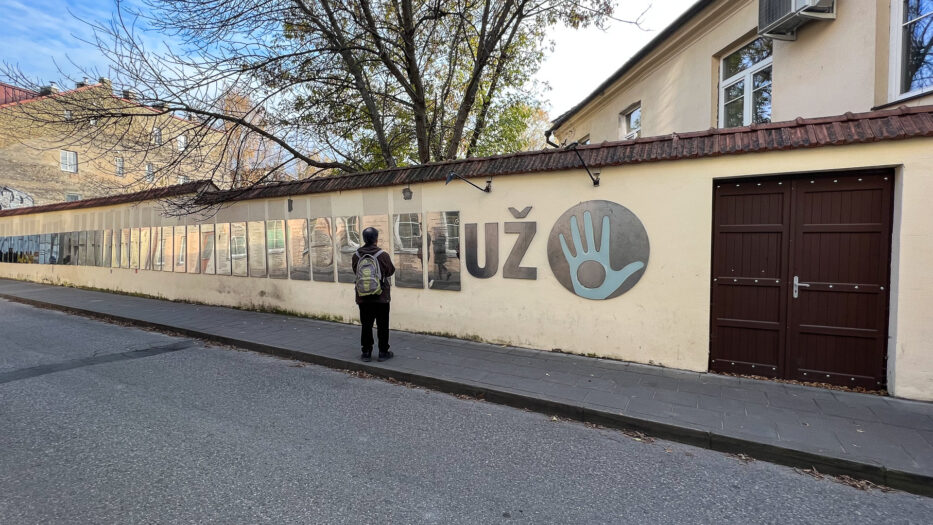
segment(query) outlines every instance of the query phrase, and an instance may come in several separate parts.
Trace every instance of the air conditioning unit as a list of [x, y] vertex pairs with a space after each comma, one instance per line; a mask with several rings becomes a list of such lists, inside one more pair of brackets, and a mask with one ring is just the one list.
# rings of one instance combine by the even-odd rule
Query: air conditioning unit
[[796, 40], [796, 29], [813, 19], [823, 20], [835, 18], [835, 0], [759, 0], [759, 13], [758, 34], [767, 37], [783, 40]]

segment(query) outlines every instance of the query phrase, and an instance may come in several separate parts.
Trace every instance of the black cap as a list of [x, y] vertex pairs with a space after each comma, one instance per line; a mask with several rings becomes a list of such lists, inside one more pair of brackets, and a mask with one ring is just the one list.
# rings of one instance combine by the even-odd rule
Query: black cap
[[375, 244], [377, 242], [379, 233], [378, 230], [372, 227], [369, 227], [363, 230], [362, 235], [364, 242], [367, 245]]

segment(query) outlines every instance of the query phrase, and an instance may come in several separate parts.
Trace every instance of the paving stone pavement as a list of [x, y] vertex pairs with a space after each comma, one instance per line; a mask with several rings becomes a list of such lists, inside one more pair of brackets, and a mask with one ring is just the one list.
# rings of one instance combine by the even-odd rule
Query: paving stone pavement
[[656, 436], [795, 466], [815, 466], [820, 472], [846, 474], [933, 496], [933, 403], [673, 369], [395, 331], [390, 335], [396, 358], [383, 363], [358, 361], [358, 326], [221, 307], [192, 304], [0, 279], [0, 298], [95, 315], [182, 332], [191, 335], [340, 368], [363, 370], [449, 392], [480, 395], [489, 400], [607, 425], [637, 429]]

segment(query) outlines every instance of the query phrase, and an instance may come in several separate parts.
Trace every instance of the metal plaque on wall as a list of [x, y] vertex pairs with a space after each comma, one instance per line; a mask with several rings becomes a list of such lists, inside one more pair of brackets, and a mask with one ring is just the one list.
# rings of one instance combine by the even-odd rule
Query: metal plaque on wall
[[163, 271], [163, 258], [162, 235], [162, 227], [153, 227], [151, 230], [151, 251], [152, 269], [155, 271]]
[[94, 250], [95, 258], [94, 265], [99, 267], [104, 266], [104, 231], [100, 230], [96, 230], [94, 233]]
[[162, 271], [167, 272], [174, 272], [174, 252], [173, 231], [173, 227], [169, 226], [163, 226], [161, 235], [162, 239]]
[[334, 227], [335, 255], [337, 275], [338, 282], [347, 283], [355, 283], [355, 275], [352, 268], [352, 256], [362, 244], [359, 224], [359, 217], [355, 216], [341, 216], [334, 219]]
[[310, 280], [310, 248], [308, 228], [308, 221], [305, 219], [292, 219], [287, 221], [288, 237], [288, 244], [287, 242], [289, 272], [290, 278], [294, 280]]
[[460, 220], [458, 211], [449, 211], [445, 212], [427, 212], [428, 258], [428, 288], [433, 289], [459, 291], [461, 287], [460, 270]]
[[270, 278], [285, 279], [288, 277], [288, 270], [286, 250], [285, 227], [285, 220], [268, 220], [266, 223], [266, 247], [268, 266], [268, 274]]
[[200, 273], [200, 237], [198, 225], [188, 225], [186, 228], [186, 263], [187, 273]]
[[231, 254], [232, 275], [237, 276], [248, 276], [247, 251], [247, 227], [245, 222], [236, 222], [230, 224], [231, 238], [230, 242]]
[[581, 297], [594, 300], [601, 300], [616, 297], [631, 289], [640, 279], [648, 262], [650, 249], [646, 230], [637, 216], [625, 207], [613, 202], [602, 200], [593, 200], [580, 203], [570, 208], [557, 220], [549, 235], [547, 246], [548, 259], [555, 277], [568, 290]]
[[[77, 264], [82, 266], [86, 265], [87, 247], [87, 232], [81, 230], [78, 234], [78, 249]], [[28, 252], [28, 246], [24, 246], [24, 252]]]
[[266, 266], [265, 233], [265, 221], [251, 221], [247, 223], [247, 245], [249, 272], [249, 277], [264, 277], [267, 275]]
[[215, 274], [215, 243], [214, 224], [202, 224], [200, 227], [200, 272], [206, 274]]
[[326, 217], [319, 217], [311, 220], [310, 227], [310, 250], [311, 256], [312, 276], [314, 281], [329, 282], [334, 282], [334, 255], [333, 240], [331, 232], [331, 219]]
[[140, 249], [140, 269], [147, 270], [152, 270], [151, 235], [151, 228], [145, 227], [140, 229], [139, 239]]
[[122, 253], [121, 244], [122, 237], [121, 230], [117, 229], [112, 230], [111, 244], [111, 268], [120, 268], [120, 258]]
[[177, 273], [186, 273], [187, 240], [186, 226], [174, 226], [174, 271]]
[[120, 265], [121, 268], [129, 268], [131, 260], [130, 258], [131, 250], [131, 229], [127, 228], [121, 229], [121, 242], [120, 246], [121, 250]]
[[140, 228], [132, 228], [130, 231], [130, 269], [139, 269], [140, 259], [139, 260], [140, 250]]
[[396, 268], [395, 281], [397, 286], [409, 288], [424, 288], [423, 275], [423, 243], [421, 213], [416, 213], [393, 214], [393, 249], [395, 256], [395, 264]]
[[230, 227], [229, 223], [219, 223], [215, 225], [214, 245], [215, 249], [216, 273], [219, 275], [231, 275], [232, 271], [230, 251]]

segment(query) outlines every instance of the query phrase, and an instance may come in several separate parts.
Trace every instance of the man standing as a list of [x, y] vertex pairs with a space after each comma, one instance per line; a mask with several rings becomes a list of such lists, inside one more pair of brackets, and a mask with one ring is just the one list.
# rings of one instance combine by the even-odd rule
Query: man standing
[[370, 362], [374, 341], [372, 331], [374, 320], [377, 326], [379, 352], [377, 360], [381, 362], [391, 358], [394, 354], [389, 349], [390, 285], [388, 279], [396, 271], [389, 254], [377, 247], [379, 231], [369, 226], [362, 233], [364, 244], [352, 257], [352, 267], [356, 277], [356, 302], [359, 307], [362, 333], [361, 338], [362, 361]]

